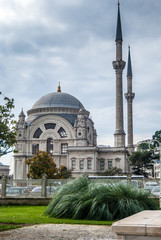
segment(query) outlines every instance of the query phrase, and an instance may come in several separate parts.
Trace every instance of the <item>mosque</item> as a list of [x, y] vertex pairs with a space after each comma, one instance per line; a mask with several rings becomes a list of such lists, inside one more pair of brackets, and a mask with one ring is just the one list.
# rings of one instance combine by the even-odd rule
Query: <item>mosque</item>
[[116, 33], [116, 60], [112, 62], [116, 75], [116, 115], [115, 119], [116, 127], [114, 134], [114, 147], [109, 147], [101, 145], [97, 145], [97, 135], [94, 123], [89, 116], [90, 113], [77, 98], [67, 93], [61, 92], [60, 83], [56, 92], [48, 93], [37, 100], [31, 109], [27, 111], [27, 119], [22, 109], [17, 124], [17, 144], [16, 148], [18, 152], [14, 154], [14, 179], [27, 179], [28, 166], [24, 163], [26, 159], [31, 157], [39, 151], [45, 151], [52, 154], [54, 161], [59, 168], [62, 164], [63, 165], [72, 170], [73, 177], [77, 177], [83, 174], [94, 175], [100, 174], [102, 172], [113, 167], [121, 168], [124, 173], [128, 172], [129, 167], [128, 160], [129, 154], [134, 150], [133, 141], [133, 112], [132, 108], [133, 100], [135, 95], [132, 91], [132, 72], [130, 52], [130, 47], [128, 54], [127, 79], [127, 93], [124, 95], [127, 100], [127, 147], [125, 144], [125, 137], [123, 117], [123, 99], [122, 78], [122, 74], [125, 67], [125, 63], [122, 59], [122, 44], [123, 40], [122, 35], [120, 11], [120, 5], [118, 2], [118, 9]]

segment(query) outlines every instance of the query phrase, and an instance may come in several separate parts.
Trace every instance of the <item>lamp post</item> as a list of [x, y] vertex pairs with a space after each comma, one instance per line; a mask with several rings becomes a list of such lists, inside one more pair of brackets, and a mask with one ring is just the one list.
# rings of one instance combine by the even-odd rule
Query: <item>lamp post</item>
[[[152, 143], [153, 142], [157, 142], [159, 146], [157, 147], [159, 148], [155, 148], [159, 151], [159, 156], [160, 170], [160, 194], [159, 205], [161, 209], [161, 144], [158, 140], [154, 139], [154, 140], [149, 141]], [[150, 147], [150, 144], [149, 145]], [[150, 148], [151, 150], [151, 147]]]

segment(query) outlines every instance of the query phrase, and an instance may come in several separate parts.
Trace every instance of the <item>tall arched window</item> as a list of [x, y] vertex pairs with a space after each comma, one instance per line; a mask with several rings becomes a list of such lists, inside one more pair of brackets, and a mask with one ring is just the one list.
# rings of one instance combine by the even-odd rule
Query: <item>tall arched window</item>
[[32, 154], [35, 154], [39, 152], [39, 144], [32, 144]]
[[47, 141], [47, 153], [51, 153], [52, 155], [53, 151], [53, 139], [52, 138], [48, 138]]

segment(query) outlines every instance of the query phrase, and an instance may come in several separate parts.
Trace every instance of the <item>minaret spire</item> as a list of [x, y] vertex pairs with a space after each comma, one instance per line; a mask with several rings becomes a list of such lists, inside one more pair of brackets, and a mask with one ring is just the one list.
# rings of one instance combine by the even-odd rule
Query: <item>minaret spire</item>
[[118, 1], [118, 12], [117, 19], [116, 38], [116, 61], [113, 61], [113, 68], [115, 69], [116, 75], [116, 129], [114, 135], [114, 143], [115, 147], [120, 147], [125, 146], [125, 136], [123, 118], [123, 95], [122, 76], [123, 70], [125, 66], [125, 62], [122, 59], [122, 41], [123, 43], [122, 34], [121, 22], [120, 11], [120, 5]]
[[26, 117], [23, 111], [23, 108], [22, 108], [20, 113], [19, 116], [19, 121], [25, 121], [25, 117]]
[[132, 70], [131, 59], [130, 50], [130, 46], [128, 46], [128, 60], [127, 73], [127, 77], [130, 76], [132, 77]]
[[135, 93], [132, 93], [132, 69], [131, 60], [130, 47], [129, 45], [128, 54], [128, 58], [127, 75], [127, 94], [126, 92], [125, 97], [127, 100], [127, 129], [128, 134], [127, 137], [127, 145], [129, 149], [130, 152], [134, 150], [133, 141], [133, 100], [135, 96]]
[[120, 4], [118, 0], [118, 10], [117, 21], [116, 36], [116, 41], [118, 40], [122, 40], [120, 41], [124, 40], [122, 38], [122, 29], [121, 24], [120, 9]]

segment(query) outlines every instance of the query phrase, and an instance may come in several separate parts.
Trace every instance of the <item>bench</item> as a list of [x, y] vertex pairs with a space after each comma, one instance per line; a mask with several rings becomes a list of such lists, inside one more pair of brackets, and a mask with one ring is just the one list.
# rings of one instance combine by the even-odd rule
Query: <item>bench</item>
[[157, 210], [151, 211], [150, 210], [146, 210], [133, 215], [129, 217], [123, 219], [112, 224], [112, 231], [116, 233], [119, 240], [161, 240], [161, 211]]

